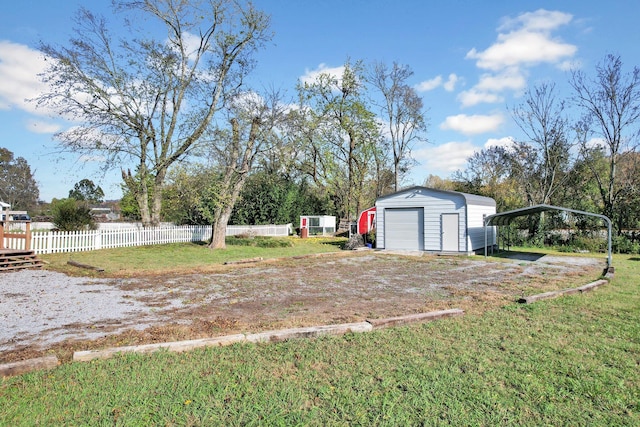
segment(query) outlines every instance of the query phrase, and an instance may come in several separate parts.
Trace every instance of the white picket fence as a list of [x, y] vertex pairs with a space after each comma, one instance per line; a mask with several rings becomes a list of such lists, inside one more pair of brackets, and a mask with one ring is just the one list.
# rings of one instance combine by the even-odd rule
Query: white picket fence
[[[160, 226], [151, 228], [135, 228], [106, 230], [102, 229], [71, 232], [53, 231], [32, 233], [31, 248], [37, 254], [86, 251], [122, 247], [150, 245], [185, 242], [198, 242], [207, 241], [211, 236], [212, 226]], [[286, 225], [235, 226], [227, 226], [226, 236], [242, 234], [274, 236], [288, 236], [293, 227], [290, 223]], [[5, 248], [25, 249], [25, 239], [5, 238]]]

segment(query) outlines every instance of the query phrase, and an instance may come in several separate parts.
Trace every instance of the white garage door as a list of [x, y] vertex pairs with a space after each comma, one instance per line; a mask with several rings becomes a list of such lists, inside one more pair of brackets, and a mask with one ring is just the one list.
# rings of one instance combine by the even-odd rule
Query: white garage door
[[385, 249], [404, 250], [424, 250], [424, 235], [423, 231], [424, 223], [424, 215], [423, 208], [402, 208], [388, 209], [384, 210], [384, 219], [385, 229], [384, 233], [385, 245]]

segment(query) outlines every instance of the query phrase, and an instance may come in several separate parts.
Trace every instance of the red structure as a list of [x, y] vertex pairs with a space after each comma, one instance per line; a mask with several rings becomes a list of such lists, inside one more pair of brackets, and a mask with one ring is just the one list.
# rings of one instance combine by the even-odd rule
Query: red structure
[[365, 210], [360, 213], [357, 225], [357, 232], [360, 234], [365, 234], [374, 229], [375, 229], [375, 223], [376, 207], [372, 207]]

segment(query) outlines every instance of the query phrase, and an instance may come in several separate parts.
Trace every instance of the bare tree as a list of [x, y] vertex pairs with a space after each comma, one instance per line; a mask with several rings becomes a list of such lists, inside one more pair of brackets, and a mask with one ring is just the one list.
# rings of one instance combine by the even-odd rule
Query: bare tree
[[564, 114], [565, 103], [556, 99], [554, 83], [545, 83], [528, 90], [525, 94], [525, 102], [511, 110], [513, 119], [526, 136], [528, 140], [516, 143], [511, 151], [513, 173], [524, 190], [529, 205], [538, 204], [549, 204], [554, 195], [567, 179], [567, 174], [571, 166], [570, 161], [570, 153], [572, 145], [568, 137], [569, 128], [567, 119]]
[[[160, 0], [118, 1], [113, 0], [114, 11], [128, 12], [124, 23], [129, 29], [130, 39], [114, 40], [109, 31], [113, 24], [85, 9], [80, 10], [77, 17], [77, 27], [68, 47], [58, 47], [45, 43], [40, 47], [51, 65], [42, 77], [52, 90], [40, 96], [36, 101], [78, 122], [78, 126], [56, 135], [64, 149], [79, 153], [104, 156], [106, 168], [120, 167], [124, 182], [137, 201], [144, 225], [157, 225], [160, 220], [163, 187], [168, 169], [176, 162], [186, 157], [201, 139], [228, 95], [234, 93], [243, 83], [243, 79], [252, 68], [251, 55], [270, 38], [268, 16], [254, 8], [251, 4], [232, 0]], [[137, 23], [159, 24], [167, 31], [157, 39], [149, 37], [145, 29], [133, 27]]]
[[590, 169], [593, 177], [597, 183], [603, 209], [603, 214], [615, 220], [619, 198], [625, 193], [618, 182], [618, 168], [623, 158], [633, 154], [637, 150], [640, 127], [640, 69], [636, 66], [630, 73], [623, 73], [621, 57], [608, 55], [597, 65], [595, 78], [590, 78], [581, 70], [572, 71], [570, 82], [575, 91], [574, 102], [583, 111], [583, 117], [577, 127], [581, 148], [586, 159], [590, 156], [588, 152], [602, 150], [609, 166], [603, 170], [594, 164]]
[[383, 98], [380, 107], [383, 119], [386, 123], [391, 148], [393, 152], [394, 184], [395, 191], [399, 190], [402, 175], [411, 167], [411, 150], [414, 142], [426, 140], [425, 134], [427, 127], [422, 99], [413, 88], [407, 84], [407, 80], [413, 75], [413, 71], [407, 66], [400, 65], [394, 62], [391, 68], [380, 62], [374, 64], [368, 77], [370, 82], [381, 94]]
[[213, 249], [225, 248], [226, 228], [234, 207], [249, 174], [252, 170], [257, 159], [264, 156], [274, 148], [278, 146], [279, 138], [277, 127], [282, 123], [285, 112], [278, 93], [272, 92], [266, 99], [254, 93], [244, 94], [231, 102], [229, 110], [229, 118], [230, 128], [216, 130], [211, 136], [210, 144], [212, 159], [217, 170], [222, 171], [216, 191], [216, 201], [213, 205], [212, 218], [212, 236], [209, 247]]

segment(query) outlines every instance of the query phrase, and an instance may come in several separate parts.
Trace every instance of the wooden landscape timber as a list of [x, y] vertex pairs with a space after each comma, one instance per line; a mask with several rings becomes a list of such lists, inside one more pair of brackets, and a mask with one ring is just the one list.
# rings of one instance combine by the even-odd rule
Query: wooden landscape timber
[[354, 323], [305, 327], [295, 328], [273, 331], [269, 331], [247, 335], [245, 339], [249, 342], [278, 342], [291, 339], [304, 338], [312, 338], [324, 335], [342, 335], [350, 333], [370, 332], [373, 328], [369, 322]]
[[368, 322], [376, 329], [384, 328], [412, 323], [415, 323], [431, 321], [447, 317], [463, 316], [464, 311], [460, 309], [447, 309], [449, 310], [434, 311], [434, 312], [414, 314], [384, 319], [367, 319]]
[[263, 257], [257, 257], [253, 258], [245, 259], [233, 261], [227, 261], [222, 264], [226, 265], [245, 264], [259, 262], [263, 261]]
[[158, 351], [182, 352], [204, 347], [221, 346], [229, 345], [246, 340], [244, 334], [235, 334], [226, 336], [211, 338], [181, 341], [177, 342], [159, 343], [149, 344], [134, 346], [118, 347], [99, 350], [79, 351], [73, 353], [73, 361], [88, 361], [96, 359], [106, 359], [114, 356], [120, 353], [148, 353]]
[[588, 292], [609, 282], [605, 279], [601, 279], [582, 286], [577, 288], [572, 288], [556, 291], [552, 291], [521, 298], [517, 302], [525, 304], [530, 304], [534, 302], [546, 299], [550, 299], [559, 297], [565, 295], [571, 295], [571, 294]]
[[459, 308], [440, 311], [416, 314], [385, 319], [368, 320], [363, 322], [305, 327], [268, 331], [250, 334], [239, 334], [210, 338], [184, 341], [149, 344], [134, 346], [116, 347], [99, 350], [77, 351], [73, 353], [73, 361], [88, 361], [96, 359], [107, 359], [121, 353], [146, 353], [158, 351], [182, 352], [204, 347], [228, 345], [243, 342], [255, 343], [268, 342], [279, 342], [292, 339], [309, 338], [314, 338], [325, 335], [342, 335], [350, 333], [361, 333], [384, 327], [435, 320], [447, 317], [461, 316], [465, 312]]
[[70, 260], [66, 262], [68, 263], [66, 264], [73, 266], [86, 269], [94, 270], [98, 272], [102, 272], [106, 271], [102, 268], [86, 264], [81, 263], [71, 260]]
[[33, 371], [51, 369], [59, 365], [59, 359], [54, 355], [14, 362], [0, 365], [0, 377], [7, 377], [19, 375]]

